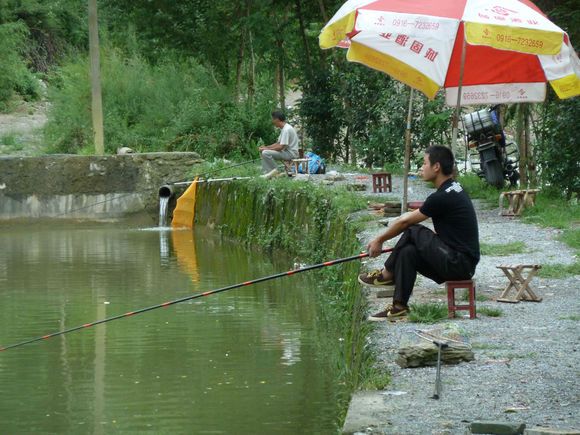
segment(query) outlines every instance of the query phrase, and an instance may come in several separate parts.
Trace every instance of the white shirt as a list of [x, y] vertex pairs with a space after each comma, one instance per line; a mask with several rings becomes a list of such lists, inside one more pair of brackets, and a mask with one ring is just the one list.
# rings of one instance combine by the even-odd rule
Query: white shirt
[[286, 123], [283, 128], [282, 128], [278, 139], [278, 143], [284, 146], [286, 150], [293, 154], [297, 158], [299, 154], [299, 139], [297, 134], [294, 128], [290, 124]]

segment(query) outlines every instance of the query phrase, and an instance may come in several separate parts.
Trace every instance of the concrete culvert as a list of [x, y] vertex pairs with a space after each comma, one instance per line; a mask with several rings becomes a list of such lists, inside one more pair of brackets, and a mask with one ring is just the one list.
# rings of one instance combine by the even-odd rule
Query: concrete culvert
[[169, 198], [173, 196], [174, 194], [173, 186], [169, 185], [164, 185], [159, 188], [159, 197], [162, 198]]

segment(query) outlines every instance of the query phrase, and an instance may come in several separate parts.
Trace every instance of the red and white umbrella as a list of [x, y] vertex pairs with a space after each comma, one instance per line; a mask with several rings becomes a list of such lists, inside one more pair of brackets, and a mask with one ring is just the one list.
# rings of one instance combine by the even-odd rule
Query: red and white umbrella
[[[446, 88], [446, 102], [450, 105], [489, 104], [544, 101], [546, 93], [546, 85], [548, 81], [561, 99], [580, 95], [580, 63], [566, 33], [551, 21], [529, 0], [348, 0], [322, 30], [319, 40], [321, 48], [341, 47], [348, 48], [347, 59], [387, 73], [396, 79], [420, 91], [432, 100], [440, 88]], [[457, 98], [461, 88], [461, 100]]]

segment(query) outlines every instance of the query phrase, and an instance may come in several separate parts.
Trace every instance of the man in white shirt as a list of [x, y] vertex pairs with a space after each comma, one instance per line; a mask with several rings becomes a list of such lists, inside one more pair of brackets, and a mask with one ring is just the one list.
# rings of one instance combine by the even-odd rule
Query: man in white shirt
[[299, 157], [299, 138], [294, 128], [286, 122], [286, 116], [280, 111], [275, 111], [271, 113], [273, 125], [281, 130], [280, 134], [276, 143], [268, 146], [262, 146], [258, 148], [261, 154], [263, 172], [265, 177], [269, 178], [279, 174], [275, 160], [288, 161]]

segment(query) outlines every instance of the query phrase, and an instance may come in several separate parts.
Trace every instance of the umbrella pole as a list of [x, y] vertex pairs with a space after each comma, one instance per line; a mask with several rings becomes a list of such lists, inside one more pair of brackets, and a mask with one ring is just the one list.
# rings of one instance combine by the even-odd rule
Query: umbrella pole
[[461, 103], [462, 83], [463, 85], [464, 70], [466, 54], [466, 44], [465, 31], [463, 37], [461, 58], [460, 67], [460, 73], [457, 94], [457, 101], [455, 110], [453, 118], [452, 135], [452, 139], [451, 148], [453, 150], [457, 144], [457, 140], [459, 117]]
[[411, 141], [411, 130], [412, 110], [414, 91], [412, 87], [410, 91], [409, 102], [405, 138], [404, 176], [403, 183], [403, 198], [401, 206], [401, 215], [407, 211], [408, 193], [408, 178], [410, 167]]

